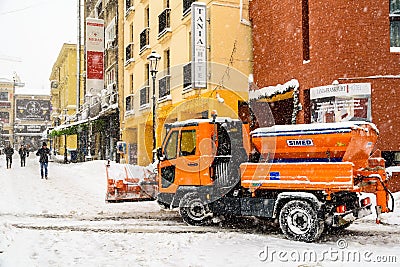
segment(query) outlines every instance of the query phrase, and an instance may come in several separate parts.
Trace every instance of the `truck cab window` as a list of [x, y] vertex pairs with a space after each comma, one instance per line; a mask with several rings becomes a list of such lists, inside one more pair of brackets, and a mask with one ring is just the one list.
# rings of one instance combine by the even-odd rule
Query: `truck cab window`
[[194, 130], [183, 130], [185, 131], [181, 131], [180, 150], [180, 156], [184, 156], [195, 155], [196, 149], [196, 131]]
[[165, 157], [165, 159], [173, 159], [177, 157], [177, 147], [178, 135], [178, 131], [175, 131], [170, 134], [170, 135], [164, 149]]

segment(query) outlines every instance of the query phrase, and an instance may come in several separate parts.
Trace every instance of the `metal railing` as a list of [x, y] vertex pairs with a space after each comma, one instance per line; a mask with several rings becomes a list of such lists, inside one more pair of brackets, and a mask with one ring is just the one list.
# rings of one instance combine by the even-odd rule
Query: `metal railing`
[[128, 43], [128, 47], [127, 45], [125, 49], [125, 53], [126, 59], [125, 57], [125, 62], [131, 61], [134, 57], [134, 45], [135, 44], [131, 43], [129, 45]]
[[170, 95], [170, 75], [167, 75], [165, 76], [159, 80], [159, 99], [163, 98], [169, 95]]
[[148, 86], [146, 86], [140, 89], [140, 107], [143, 107], [148, 105], [149, 103], [149, 89], [150, 87]]
[[140, 34], [140, 52], [141, 52], [148, 48], [149, 42], [149, 29], [148, 27], [144, 29]]
[[196, 2], [196, 0], [183, 0], [183, 16], [187, 15], [191, 10], [191, 4], [194, 2]]
[[191, 72], [192, 64], [191, 62], [183, 66], [183, 89], [187, 89], [192, 87], [192, 79]]
[[171, 28], [170, 27], [170, 13], [171, 9], [170, 8], [166, 8], [158, 17], [159, 21], [159, 29], [158, 36], [160, 36], [166, 33], [167, 29]]

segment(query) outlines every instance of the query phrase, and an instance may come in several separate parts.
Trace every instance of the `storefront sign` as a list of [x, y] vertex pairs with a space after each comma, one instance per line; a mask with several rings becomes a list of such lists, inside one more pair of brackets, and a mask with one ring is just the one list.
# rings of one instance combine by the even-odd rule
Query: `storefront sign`
[[371, 83], [356, 83], [354, 84], [345, 84], [331, 85], [313, 88], [310, 89], [311, 109], [312, 116], [310, 120], [314, 123], [321, 122], [328, 122], [353, 121], [357, 120], [366, 121], [371, 121]]

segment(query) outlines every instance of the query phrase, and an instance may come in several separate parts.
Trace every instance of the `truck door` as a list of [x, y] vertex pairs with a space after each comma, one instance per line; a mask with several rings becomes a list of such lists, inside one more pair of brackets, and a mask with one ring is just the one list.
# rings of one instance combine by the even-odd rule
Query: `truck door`
[[198, 128], [194, 126], [192, 127], [186, 127], [180, 130], [179, 141], [178, 157], [176, 161], [176, 183], [179, 185], [192, 185], [196, 186], [200, 185], [199, 174], [199, 159], [197, 143], [197, 135], [196, 128]]
[[[160, 187], [160, 192], [169, 192], [171, 189], [173, 194], [176, 187], [169, 187], [175, 183], [176, 169], [176, 163], [178, 152], [178, 144], [179, 130], [171, 130], [167, 136], [166, 141], [163, 146], [163, 159], [159, 162], [160, 166], [161, 180], [159, 185]], [[162, 190], [167, 188], [170, 190]]]

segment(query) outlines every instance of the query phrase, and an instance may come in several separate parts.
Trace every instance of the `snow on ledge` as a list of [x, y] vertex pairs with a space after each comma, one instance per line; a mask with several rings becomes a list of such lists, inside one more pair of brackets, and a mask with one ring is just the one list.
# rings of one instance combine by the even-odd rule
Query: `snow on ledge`
[[275, 95], [279, 94], [283, 94], [290, 91], [291, 90], [297, 91], [299, 87], [299, 83], [297, 79], [293, 79], [283, 84], [284, 85], [279, 84], [275, 86], [270, 86], [255, 90], [253, 90], [249, 91], [249, 99], [251, 100], [255, 100], [265, 98], [269, 98]]

